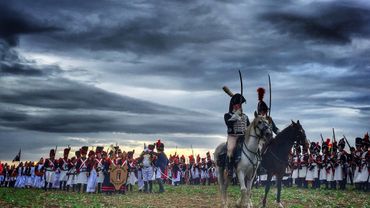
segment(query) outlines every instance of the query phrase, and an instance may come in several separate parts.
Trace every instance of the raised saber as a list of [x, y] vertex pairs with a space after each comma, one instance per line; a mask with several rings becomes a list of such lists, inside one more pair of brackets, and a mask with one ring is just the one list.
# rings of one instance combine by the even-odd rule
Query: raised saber
[[239, 75], [241, 87], [241, 94], [243, 97], [243, 83], [241, 71], [239, 69]]
[[268, 114], [269, 118], [271, 114], [271, 99], [272, 95], [271, 88], [271, 81], [270, 76], [268, 73], [269, 85], [269, 110]]

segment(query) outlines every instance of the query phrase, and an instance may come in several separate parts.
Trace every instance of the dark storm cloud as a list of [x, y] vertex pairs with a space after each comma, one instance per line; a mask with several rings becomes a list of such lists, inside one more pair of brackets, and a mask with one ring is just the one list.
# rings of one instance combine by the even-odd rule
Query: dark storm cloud
[[369, 26], [370, 18], [370, 8], [363, 5], [358, 2], [338, 1], [330, 1], [328, 2], [315, 2], [302, 6], [293, 8], [285, 9], [281, 11], [272, 11], [269, 13], [262, 15], [262, 18], [268, 21], [277, 27], [281, 31], [285, 33], [289, 33], [291, 36], [305, 39], [307, 38], [328, 43], [350, 43], [353, 37], [370, 37], [370, 30]]
[[42, 23], [35, 20], [31, 17], [26, 14], [20, 12], [15, 9], [11, 8], [8, 3], [0, 2], [0, 38], [4, 40], [11, 46], [16, 46], [18, 42], [19, 35], [28, 34], [57, 31], [61, 29], [54, 26], [46, 26]]
[[[166, 138], [171, 146], [213, 147], [225, 138], [225, 128], [222, 117], [228, 105], [229, 98], [222, 92], [221, 87], [227, 84], [234, 92], [239, 90], [237, 68], [243, 71], [248, 102], [245, 107], [247, 115], [252, 115], [257, 101], [255, 89], [260, 86], [267, 87], [267, 72], [272, 76], [273, 91], [272, 114], [277, 125], [282, 128], [292, 120], [300, 119], [309, 137], [315, 138], [320, 133], [331, 134], [331, 127], [338, 128], [338, 133], [353, 134], [364, 131], [370, 117], [368, 85], [370, 81], [369, 43], [369, 4], [364, 1], [234, 1], [77, 1], [59, 1], [51, 4], [47, 1], [13, 1], [9, 4], [14, 15], [6, 18], [15, 19], [21, 29], [2, 32], [1, 38], [9, 44], [1, 49], [0, 82], [0, 131], [13, 132], [0, 134], [0, 140], [10, 135], [17, 141], [11, 144], [18, 147], [28, 136], [33, 139], [35, 151], [47, 151], [46, 147], [53, 146], [50, 138], [66, 146], [66, 140], [77, 147], [83, 144], [115, 141], [108, 134], [113, 132], [124, 133], [123, 141], [131, 144], [142, 139], [141, 134]], [[120, 94], [134, 95], [145, 101]], [[71, 133], [78, 139], [69, 141]], [[77, 74], [76, 69], [83, 70], [82, 74]], [[53, 63], [46, 66], [40, 62]], [[200, 114], [193, 111], [208, 112]], [[128, 92], [121, 89], [133, 90]], [[152, 99], [156, 102], [147, 102]]]

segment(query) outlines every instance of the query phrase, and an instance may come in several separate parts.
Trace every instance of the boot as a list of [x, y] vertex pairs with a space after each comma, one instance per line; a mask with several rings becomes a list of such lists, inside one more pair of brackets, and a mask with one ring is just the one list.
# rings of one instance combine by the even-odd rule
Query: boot
[[163, 193], [164, 191], [163, 180], [159, 178], [158, 180], [157, 178], [157, 180], [159, 187], [159, 193]]
[[101, 193], [101, 189], [102, 183], [98, 183], [98, 193]]
[[227, 161], [228, 173], [228, 177], [231, 178], [233, 177], [233, 172], [234, 166], [233, 168], [234, 164], [233, 166], [233, 161], [232, 157], [227, 157]]
[[63, 190], [66, 190], [67, 188], [67, 181], [63, 181]]
[[82, 193], [85, 193], [87, 189], [87, 184], [83, 184], [83, 188]]
[[49, 190], [52, 190], [52, 183], [49, 183]]
[[47, 186], [48, 184], [45, 180], [44, 189], [46, 192], [47, 190]]
[[63, 190], [63, 182], [61, 180], [59, 183], [59, 189], [62, 190]]
[[144, 193], [148, 193], [148, 182], [144, 182]]
[[153, 181], [149, 181], [149, 193], [152, 193]]

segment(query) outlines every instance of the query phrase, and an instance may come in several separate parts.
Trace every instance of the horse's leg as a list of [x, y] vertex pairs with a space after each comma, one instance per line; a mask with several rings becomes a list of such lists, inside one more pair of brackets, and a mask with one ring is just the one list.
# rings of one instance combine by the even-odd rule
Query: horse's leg
[[266, 206], [267, 196], [270, 189], [271, 182], [272, 176], [272, 174], [268, 173], [265, 187], [265, 194], [262, 202], [262, 206], [264, 207]]
[[219, 167], [218, 182], [220, 189], [221, 194], [222, 204], [223, 207], [227, 207], [228, 206], [227, 199], [227, 178], [225, 181], [224, 174], [224, 168]]
[[237, 174], [237, 178], [238, 177], [241, 189], [241, 196], [238, 200], [237, 202], [237, 206], [244, 207], [248, 206], [249, 200], [248, 202], [247, 193], [247, 189], [245, 181], [245, 176], [244, 172], [246, 172], [240, 168], [238, 168]]
[[253, 184], [253, 180], [254, 182], [253, 178], [252, 180], [246, 180], [247, 193], [248, 207], [253, 207], [252, 201], [251, 198], [251, 192]]
[[277, 196], [276, 201], [279, 207], [283, 207], [283, 206], [280, 199], [281, 193], [281, 186], [282, 176], [277, 176]]

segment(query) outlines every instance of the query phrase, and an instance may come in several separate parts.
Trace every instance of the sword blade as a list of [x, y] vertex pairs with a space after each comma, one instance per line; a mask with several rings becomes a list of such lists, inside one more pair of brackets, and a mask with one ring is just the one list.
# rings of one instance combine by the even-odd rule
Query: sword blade
[[272, 103], [271, 99], [272, 95], [271, 82], [270, 76], [268, 73], [269, 85], [269, 110], [268, 114], [270, 118], [271, 112], [271, 103]]

